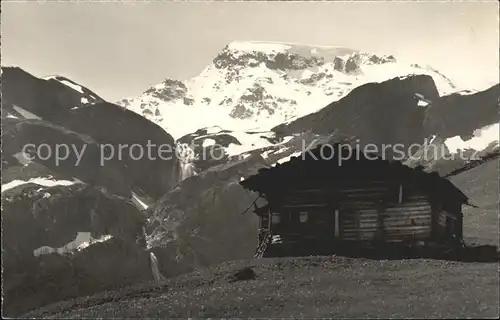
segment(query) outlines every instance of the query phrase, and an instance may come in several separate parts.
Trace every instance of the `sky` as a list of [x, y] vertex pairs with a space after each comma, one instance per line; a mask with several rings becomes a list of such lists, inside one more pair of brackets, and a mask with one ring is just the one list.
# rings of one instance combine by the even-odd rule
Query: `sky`
[[57, 74], [65, 76], [91, 89], [109, 101], [135, 96], [168, 77], [183, 80], [198, 75], [229, 42], [237, 40], [274, 41], [321, 45], [343, 46], [370, 52], [392, 54], [399, 60], [431, 65], [455, 81], [458, 85], [471, 87], [498, 83], [499, 55], [498, 1], [452, 2], [364, 2], [271, 2], [235, 1], [231, 2], [111, 1], [67, 1], [15, 1], [3, 0], [1, 16], [1, 50], [2, 66], [18, 66], [39, 77]]

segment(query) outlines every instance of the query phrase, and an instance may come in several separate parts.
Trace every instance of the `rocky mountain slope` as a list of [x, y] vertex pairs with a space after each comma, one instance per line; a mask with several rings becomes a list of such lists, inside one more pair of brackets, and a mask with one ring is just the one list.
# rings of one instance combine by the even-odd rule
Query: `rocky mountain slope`
[[[331, 136], [351, 138], [358, 141], [358, 146], [377, 145], [379, 150], [385, 147], [384, 156], [389, 157], [391, 152], [410, 165], [424, 165], [429, 170], [435, 170], [444, 175], [462, 166], [469, 160], [476, 160], [498, 152], [499, 148], [498, 124], [500, 119], [497, 112], [499, 86], [493, 86], [487, 90], [471, 94], [456, 93], [440, 97], [431, 77], [423, 75], [391, 79], [384, 82], [366, 84], [356, 88], [345, 97], [328, 105], [320, 110], [290, 122], [281, 124], [268, 131], [236, 131], [224, 129], [218, 126], [202, 128], [177, 140], [191, 154], [190, 163], [190, 175], [199, 173], [211, 166], [225, 162], [233, 158], [244, 158], [253, 153], [259, 153], [265, 158], [272, 154], [284, 157], [302, 151], [316, 139], [326, 139]], [[468, 112], [474, 114], [470, 117], [465, 116]]]
[[[158, 158], [158, 149], [160, 145], [170, 146], [174, 150], [174, 141], [170, 135], [153, 123], [135, 113], [104, 101], [91, 91], [63, 77], [50, 77], [46, 79], [39, 79], [19, 68], [2, 68], [2, 118], [5, 126], [3, 138], [6, 148], [2, 158], [3, 166], [17, 165], [27, 160], [20, 159], [23, 147], [28, 143], [33, 143], [36, 150], [43, 142], [51, 146], [52, 154], [47, 160], [37, 159], [38, 162], [48, 165], [55, 171], [73, 170], [75, 177], [81, 172], [110, 170], [120, 172], [113, 178], [100, 178], [102, 186], [120, 194], [118, 188], [125, 186], [132, 191], [143, 194], [155, 200], [176, 183], [179, 167], [173, 156], [171, 160], [163, 160]], [[64, 144], [70, 147], [68, 158], [60, 163], [55, 163], [57, 144]], [[81, 164], [75, 165], [84, 145], [89, 149], [84, 150]], [[149, 148], [152, 157], [140, 156], [141, 149], [145, 154]], [[61, 147], [59, 156], [64, 157], [66, 150]], [[136, 150], [131, 150], [131, 145], [138, 145]], [[91, 163], [86, 167], [87, 158]], [[81, 177], [83, 181], [87, 182], [85, 177]], [[115, 182], [116, 178], [124, 180]]]
[[[18, 315], [31, 309], [64, 299], [97, 292], [104, 289], [115, 288], [127, 283], [131, 284], [138, 281], [147, 281], [152, 279], [148, 255], [140, 241], [145, 218], [131, 202], [83, 183], [47, 186], [39, 185], [39, 179], [2, 192], [3, 260], [3, 309], [5, 315]], [[79, 242], [78, 235], [84, 233], [91, 237]], [[94, 243], [90, 239], [102, 240]]]
[[123, 99], [117, 103], [152, 120], [164, 128], [177, 139], [202, 127], [219, 126], [232, 131], [265, 131], [279, 124], [316, 111], [345, 96], [353, 89], [365, 83], [385, 81], [395, 77], [413, 74], [432, 75], [441, 96], [458, 90], [451, 80], [430, 67], [414, 64], [408, 65], [398, 62], [395, 57], [388, 55], [379, 56], [374, 54], [338, 47], [319, 47], [276, 43], [236, 41], [228, 44], [198, 76], [186, 81], [168, 79], [148, 89], [138, 97]]
[[40, 79], [17, 67], [2, 67], [2, 115], [5, 117], [18, 118], [49, 118], [61, 111], [75, 109], [105, 101], [90, 90], [62, 76], [47, 77], [46, 79]]
[[[117, 103], [156, 122], [174, 136], [186, 152], [182, 177], [188, 177], [235, 156], [244, 156], [249, 151], [259, 149], [282, 149], [281, 143], [310, 130], [319, 135], [329, 134], [334, 131], [358, 138], [366, 144], [377, 140], [388, 144], [387, 136], [406, 144], [431, 142], [438, 143], [444, 154], [451, 154], [474, 145], [474, 151], [489, 153], [497, 149], [495, 127], [488, 127], [498, 122], [496, 97], [498, 85], [481, 93], [473, 88], [457, 88], [450, 79], [431, 67], [400, 62], [393, 56], [381, 56], [340, 47], [322, 47], [280, 43], [235, 41], [227, 45], [198, 76], [186, 81], [167, 79], [162, 83], [148, 89], [140, 97], [125, 99]], [[460, 124], [464, 116], [447, 116], [484, 100], [486, 105], [460, 129], [449, 122], [448, 117]], [[480, 144], [468, 140], [474, 136], [473, 131], [487, 129], [493, 136], [482, 138]], [[435, 125], [451, 127], [446, 133]], [[409, 135], [401, 141], [400, 134]], [[376, 83], [389, 81], [385, 86]], [[469, 130], [468, 135], [463, 135], [464, 130]], [[458, 109], [451, 110], [456, 104]], [[420, 162], [412, 159], [413, 164]]]
[[117, 153], [121, 145], [147, 149], [149, 143], [157, 146], [150, 148], [154, 155], [159, 145], [175, 147], [172, 137], [157, 125], [130, 111], [106, 102], [90, 90], [66, 78], [58, 76], [45, 79], [37, 78], [19, 68], [2, 68], [2, 196], [3, 308], [5, 315], [14, 316], [43, 305], [63, 299], [91, 293], [131, 283], [153, 279], [150, 253], [147, 251], [144, 232], [146, 218], [141, 211], [148, 207], [143, 202], [154, 201], [172, 188], [177, 182], [180, 166], [175, 157], [167, 160], [138, 157], [127, 150], [112, 156], [102, 153], [112, 149]]

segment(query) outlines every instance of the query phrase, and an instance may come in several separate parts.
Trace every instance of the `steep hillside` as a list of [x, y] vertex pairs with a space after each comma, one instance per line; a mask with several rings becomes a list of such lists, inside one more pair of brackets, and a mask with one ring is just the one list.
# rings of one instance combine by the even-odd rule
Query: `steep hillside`
[[144, 249], [144, 240], [138, 241], [142, 236], [145, 218], [132, 203], [126, 199], [108, 193], [80, 182], [38, 178], [24, 183], [17, 181], [16, 185], [2, 184], [2, 220], [3, 232], [2, 236], [3, 270], [3, 315], [15, 316], [50, 303], [69, 298], [93, 293], [123, 285], [151, 279], [148, 253]]
[[[16, 179], [24, 180], [28, 175], [32, 178], [54, 176], [70, 180], [77, 179], [95, 185], [107, 188], [112, 192], [119, 195], [126, 196], [130, 195], [130, 180], [121, 174], [121, 164], [115, 160], [112, 164], [105, 167], [101, 165], [100, 149], [98, 143], [90, 137], [67, 129], [63, 127], [46, 121], [34, 119], [21, 120], [15, 119], [6, 119], [3, 123], [2, 140], [2, 173], [10, 173], [2, 176], [2, 185]], [[55, 154], [57, 145], [68, 145], [71, 150], [66, 159], [56, 159]], [[42, 149], [44, 153], [37, 156], [36, 148], [42, 144], [49, 146]], [[54, 154], [48, 158], [49, 148]], [[44, 167], [45, 171], [39, 171], [40, 166]], [[67, 151], [61, 149], [61, 156]], [[25, 148], [27, 144], [31, 144], [30, 148]]]
[[500, 205], [499, 201], [500, 187], [498, 179], [500, 171], [499, 163], [499, 159], [495, 158], [469, 170], [458, 174], [449, 179], [477, 204], [478, 208], [469, 207], [465, 208], [464, 212], [466, 221], [464, 225], [464, 230], [465, 238], [468, 243], [475, 243], [483, 245], [499, 245], [500, 211]]
[[[2, 111], [3, 123], [7, 125], [7, 131], [2, 137], [7, 146], [7, 151], [2, 158], [3, 164], [20, 162], [12, 158], [19, 153], [26, 143], [34, 143], [36, 148], [44, 142], [51, 146], [52, 156], [48, 161], [55, 162], [54, 153], [58, 143], [71, 146], [76, 136], [83, 140], [76, 144], [79, 150], [91, 140], [94, 151], [85, 152], [84, 157], [91, 157], [88, 153], [92, 153], [92, 163], [84, 168], [72, 168], [76, 171], [87, 172], [103, 171], [101, 167], [120, 172], [121, 178], [125, 183], [120, 182], [121, 186], [140, 194], [155, 199], [159, 198], [175, 184], [179, 178], [179, 163], [174, 155], [175, 149], [174, 141], [170, 135], [155, 124], [136, 114], [111, 103], [107, 103], [90, 90], [62, 76], [55, 76], [39, 79], [19, 68], [2, 68]], [[170, 159], [160, 159], [158, 150], [161, 145], [163, 149], [170, 149]], [[49, 133], [55, 126], [71, 139]], [[75, 167], [75, 152], [71, 152], [66, 162]], [[109, 178], [103, 178], [105, 187], [109, 187]], [[26, 125], [31, 121], [37, 125]], [[58, 171], [58, 166], [51, 169]], [[84, 182], [94, 183], [94, 180]]]
[[334, 102], [317, 112], [298, 119], [288, 124], [284, 124], [272, 129], [279, 134], [285, 136], [308, 131], [319, 134], [326, 134], [337, 131], [360, 140], [360, 146], [370, 143], [378, 145], [385, 144], [395, 145], [397, 143], [407, 146], [413, 143], [421, 143], [425, 137], [422, 126], [425, 108], [418, 105], [420, 99], [417, 94], [422, 95], [427, 100], [435, 100], [439, 98], [439, 94], [431, 77], [427, 76], [411, 76], [402, 78], [395, 78], [384, 82], [366, 84], [356, 88], [340, 101]]
[[[178, 163], [174, 153], [175, 149], [174, 141], [171, 136], [155, 124], [140, 116], [130, 111], [109, 103], [99, 103], [88, 107], [65, 111], [58, 114], [52, 121], [73, 131], [88, 135], [98, 141], [101, 146], [101, 156], [105, 159], [117, 160], [121, 165], [123, 176], [130, 180], [132, 190], [143, 193], [156, 200], [177, 183]], [[171, 151], [160, 155], [159, 150], [168, 150], [169, 146]]]
[[381, 153], [388, 157], [397, 156], [401, 160], [400, 150], [404, 153], [408, 166], [423, 165], [429, 170], [445, 175], [465, 165], [470, 161], [475, 161], [499, 151], [500, 134], [498, 128], [500, 117], [498, 113], [498, 85], [487, 90], [470, 95], [456, 93], [448, 96], [439, 97], [431, 78], [427, 76], [397, 77], [386, 82], [366, 84], [355, 89], [344, 98], [329, 105], [319, 111], [273, 128], [277, 137], [295, 136], [307, 132], [322, 135], [336, 132], [359, 140], [359, 146], [376, 145]]
[[431, 106], [426, 109], [426, 116], [424, 124], [425, 131], [427, 135], [434, 134], [444, 138], [449, 138], [457, 135], [466, 140], [474, 135], [473, 132], [478, 129], [499, 121], [500, 117], [498, 112], [500, 105], [499, 99], [500, 93], [500, 85], [496, 85], [484, 91], [478, 92], [471, 94], [456, 93], [442, 97], [438, 100], [433, 102]]
[[51, 77], [44, 79], [37, 78], [18, 67], [2, 67], [2, 72], [1, 76], [2, 84], [2, 117], [25, 118], [33, 118], [37, 117], [45, 119], [49, 119], [53, 116], [62, 111], [84, 107], [96, 103], [105, 101], [90, 90], [68, 79], [61, 76]]
[[[135, 113], [104, 101], [87, 88], [61, 76], [39, 79], [19, 68], [2, 68], [2, 200], [3, 306], [4, 316], [17, 316], [32, 309], [57, 301], [152, 279], [153, 256], [147, 251], [144, 232], [146, 218], [141, 211], [148, 207], [146, 203], [159, 198], [177, 183], [180, 166], [174, 154], [175, 146], [172, 137], [160, 127]], [[159, 147], [172, 149], [170, 159], [158, 159]], [[134, 153], [130, 151], [131, 146], [135, 147]]]

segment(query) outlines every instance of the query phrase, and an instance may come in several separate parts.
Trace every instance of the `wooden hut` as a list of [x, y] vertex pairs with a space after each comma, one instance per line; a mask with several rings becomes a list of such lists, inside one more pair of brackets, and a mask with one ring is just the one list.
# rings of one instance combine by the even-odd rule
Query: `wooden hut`
[[261, 169], [259, 173], [240, 182], [243, 187], [256, 192], [267, 200], [267, 206], [254, 209], [260, 220], [259, 241], [256, 256], [269, 255], [307, 255], [321, 253], [331, 253], [340, 248], [350, 245], [375, 248], [391, 246], [434, 245], [453, 246], [462, 244], [462, 204], [468, 204], [468, 198], [448, 180], [440, 177], [437, 173], [427, 173], [418, 168], [414, 169], [395, 161], [384, 160], [373, 154], [362, 154], [355, 150], [336, 144], [327, 148], [323, 145], [274, 167]]

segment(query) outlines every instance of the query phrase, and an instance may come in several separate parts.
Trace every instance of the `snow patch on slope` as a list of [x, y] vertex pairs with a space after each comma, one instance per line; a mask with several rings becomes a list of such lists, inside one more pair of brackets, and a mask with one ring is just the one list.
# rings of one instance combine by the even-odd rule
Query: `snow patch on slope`
[[23, 119], [36, 119], [40, 120], [41, 118], [35, 114], [28, 111], [22, 108], [15, 105], [13, 105], [13, 107], [14, 111], [18, 113]]
[[460, 136], [456, 136], [451, 138], [446, 139], [444, 143], [450, 152], [457, 153], [461, 150], [465, 150], [469, 149], [481, 151], [494, 144], [499, 145], [500, 136], [500, 132], [499, 123], [495, 123], [481, 128], [474, 131], [474, 135], [471, 139], [464, 141]]
[[216, 141], [212, 139], [207, 139], [205, 140], [204, 140], [202, 145], [203, 147], [207, 147], [212, 146], [216, 144]]
[[80, 101], [82, 105], [86, 105], [92, 103], [96, 103], [105, 100], [103, 100], [94, 93], [88, 89], [81, 85], [63, 76], [57, 75], [50, 76], [46, 76], [41, 79], [48, 80], [53, 80], [58, 82], [64, 85], [81, 94], [82, 96]]
[[80, 251], [96, 243], [101, 243], [109, 240], [114, 237], [111, 235], [104, 235], [100, 237], [95, 239], [96, 238], [89, 237], [91, 238], [87, 241], [82, 242], [81, 244], [77, 246], [76, 250]]
[[288, 156], [282, 158], [277, 161], [274, 165], [274, 166], [278, 163], [280, 164], [290, 161], [292, 157], [297, 157], [301, 155], [302, 154], [299, 150], [299, 152], [295, 152]]
[[26, 181], [24, 180], [13, 180], [7, 183], [1, 185], [1, 191], [2, 193], [10, 189], [23, 185], [32, 183], [38, 185], [46, 187], [61, 186], [69, 186], [78, 183], [84, 183], [77, 179], [72, 180], [74, 181], [64, 180], [56, 180], [49, 177], [48, 178], [44, 177], [39, 177], [37, 178], [33, 178]]
[[64, 245], [63, 247], [55, 248], [48, 246], [43, 246], [34, 250], [32, 254], [36, 257], [41, 255], [46, 254], [56, 253], [61, 255], [74, 252], [75, 251], [80, 251], [88, 247], [93, 244], [97, 243], [104, 242], [112, 238], [112, 235], [104, 235], [96, 239], [92, 238], [90, 232], [77, 232], [76, 238], [72, 241]]
[[83, 90], [82, 87], [71, 82], [66, 80], [60, 80], [60, 82], [78, 92], [83, 94]]
[[65, 85], [78, 92], [82, 94], [84, 93], [82, 86], [81, 86], [70, 80], [64, 77], [60, 76], [46, 76], [48, 77], [44, 77], [41, 79], [48, 80], [55, 80]]

